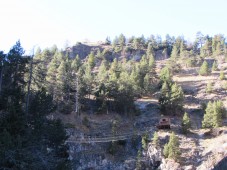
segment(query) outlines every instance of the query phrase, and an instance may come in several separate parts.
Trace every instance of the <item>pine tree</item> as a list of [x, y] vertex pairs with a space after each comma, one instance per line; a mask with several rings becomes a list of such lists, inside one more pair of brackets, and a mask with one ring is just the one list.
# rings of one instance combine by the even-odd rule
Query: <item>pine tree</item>
[[189, 128], [190, 128], [191, 124], [190, 119], [188, 115], [189, 114], [185, 112], [183, 118], [182, 123], [182, 127], [183, 133], [187, 133]]
[[124, 35], [122, 34], [120, 34], [118, 40], [119, 38], [119, 43], [121, 48], [123, 48], [123, 47], [125, 44], [126, 39]]
[[161, 110], [165, 113], [168, 109], [170, 106], [170, 88], [168, 83], [166, 82], [165, 82], [162, 84], [161, 95], [159, 99], [159, 103], [161, 107]]
[[205, 60], [200, 68], [199, 73], [199, 74], [203, 76], [207, 76], [209, 73], [209, 69], [208, 64]]
[[159, 139], [158, 134], [159, 133], [155, 132], [152, 139], [152, 144], [156, 146], [160, 145], [159, 144]]
[[169, 152], [169, 147], [167, 142], [164, 146], [163, 153], [164, 157], [167, 158], [168, 158]]
[[147, 133], [143, 135], [142, 138], [142, 147], [145, 151], [147, 149], [148, 141], [148, 134]]
[[225, 80], [222, 85], [222, 88], [227, 91], [227, 81]]
[[185, 52], [186, 48], [185, 41], [182, 39], [180, 47], [180, 56], [183, 57], [184, 57]]
[[223, 71], [221, 71], [220, 73], [220, 77], [219, 75], [220, 80], [225, 80], [225, 75]]
[[222, 125], [222, 119], [226, 117], [226, 111], [225, 109], [222, 101], [215, 101], [212, 103], [213, 102], [209, 102], [206, 109], [206, 114], [205, 112], [204, 117], [202, 123], [202, 127], [205, 128], [209, 128], [218, 127]]
[[148, 94], [152, 91], [152, 86], [151, 85], [150, 78], [149, 74], [146, 74], [143, 81], [143, 85], [145, 93]]
[[170, 138], [168, 144], [165, 144], [164, 147], [163, 153], [165, 157], [166, 158], [170, 158], [176, 160], [174, 161], [178, 161], [180, 157], [179, 139], [178, 138], [173, 131], [170, 136]]
[[64, 60], [62, 60], [60, 65], [59, 66], [57, 70], [56, 78], [57, 90], [57, 100], [59, 101], [63, 101], [64, 99], [64, 97], [66, 90], [67, 77], [66, 70], [66, 61]]
[[56, 78], [58, 70], [57, 70], [60, 64], [63, 60], [63, 58], [61, 54], [59, 53], [55, 53], [54, 57], [53, 58], [50, 63], [49, 62], [48, 69], [46, 75], [46, 79], [47, 83], [46, 88], [47, 86], [47, 91], [52, 95], [54, 96], [54, 101], [56, 96], [56, 92], [57, 86], [55, 84], [57, 80], [57, 78]]
[[165, 82], [171, 83], [172, 81], [172, 75], [169, 69], [167, 68], [169, 67], [166, 67], [162, 68], [162, 69], [160, 73], [159, 77], [162, 83]]
[[94, 52], [91, 52], [88, 57], [88, 63], [91, 69], [93, 69], [95, 66], [95, 57]]
[[218, 69], [218, 67], [216, 61], [214, 61], [212, 65], [212, 71], [217, 71]]
[[169, 142], [168, 145], [169, 149], [167, 150], [169, 151], [168, 158], [171, 158], [177, 161], [178, 159], [179, 161], [180, 156], [179, 141], [178, 137], [176, 136], [174, 132], [172, 132], [170, 136]]
[[170, 99], [171, 107], [172, 111], [176, 113], [177, 111], [181, 111], [183, 110], [183, 106], [184, 94], [182, 88], [175, 83], [175, 85], [174, 83], [171, 87], [171, 94]]
[[146, 53], [147, 56], [154, 56], [155, 53], [153, 48], [150, 42], [148, 45], [148, 47]]
[[149, 62], [148, 66], [149, 64], [149, 68], [151, 71], [154, 67], [155, 63], [155, 59], [153, 55], [151, 54], [149, 55], [148, 56]]
[[175, 44], [173, 47], [173, 49], [171, 53], [171, 57], [172, 59], [176, 59], [179, 55], [179, 50]]
[[116, 58], [115, 58], [111, 64], [110, 69], [110, 79], [118, 79], [120, 75], [121, 70], [120, 65]]
[[204, 117], [202, 123], [202, 127], [205, 128], [212, 128], [214, 123], [213, 120], [213, 116], [214, 110], [212, 102], [209, 102], [207, 105], [207, 107], [205, 111]]
[[78, 71], [82, 64], [80, 59], [78, 54], [75, 58], [75, 60], [74, 58], [71, 64], [71, 67], [73, 71], [78, 72]]
[[107, 69], [105, 63], [105, 61], [102, 61], [101, 66], [100, 64], [99, 70], [97, 76], [97, 81], [100, 82], [104, 83], [107, 78], [108, 74]]
[[212, 93], [213, 89], [212, 84], [213, 83], [209, 82], [206, 87], [206, 93]]
[[221, 42], [218, 42], [216, 48], [215, 54], [218, 56], [218, 55], [222, 55], [223, 53]]
[[223, 102], [219, 100], [220, 101], [216, 101], [213, 103], [214, 111], [214, 117], [213, 115], [214, 121], [214, 126], [216, 127], [220, 127], [222, 124], [222, 119], [226, 117], [226, 111], [224, 107]]
[[213, 104], [214, 110], [213, 116], [214, 114], [213, 119], [213, 121], [214, 125], [212, 126], [217, 127], [218, 127], [222, 125], [222, 114], [220, 106], [219, 108], [220, 104], [219, 106], [216, 100]]

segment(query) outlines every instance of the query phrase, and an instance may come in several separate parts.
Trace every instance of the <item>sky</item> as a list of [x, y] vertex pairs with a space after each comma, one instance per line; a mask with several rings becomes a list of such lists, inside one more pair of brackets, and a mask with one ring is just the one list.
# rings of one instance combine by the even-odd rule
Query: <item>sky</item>
[[77, 42], [92, 41], [90, 42], [100, 41], [104, 41], [108, 35], [112, 40], [117, 36], [123, 33], [126, 37], [143, 35], [148, 38], [151, 34], [161, 35], [164, 40], [166, 34], [173, 36], [184, 36], [186, 40], [193, 41], [197, 32], [200, 31], [205, 35], [209, 34], [211, 36], [221, 33], [227, 35], [226, 9], [227, 5], [227, 0], [0, 0], [0, 51], [8, 52], [10, 48], [14, 45], [17, 40], [20, 40], [22, 46], [27, 53], [38, 46], [42, 49], [46, 47], [50, 47], [55, 43], [59, 48], [63, 48], [68, 45], [73, 45]]

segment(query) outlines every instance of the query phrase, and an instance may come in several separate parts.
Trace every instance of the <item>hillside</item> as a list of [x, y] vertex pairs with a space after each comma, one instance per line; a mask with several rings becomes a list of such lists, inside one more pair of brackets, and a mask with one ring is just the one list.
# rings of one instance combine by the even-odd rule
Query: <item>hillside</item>
[[166, 41], [153, 37], [146, 39], [142, 36], [127, 38], [122, 34], [112, 42], [86, 44], [80, 43], [60, 51], [56, 46], [36, 51], [34, 56], [23, 56], [23, 49], [19, 42], [6, 54], [1, 51], [2, 62], [0, 78], [0, 126], [2, 130], [0, 140], [0, 163], [2, 168], [31, 169], [46, 167], [53, 169], [96, 169], [100, 170], [111, 169], [189, 169], [210, 169], [218, 167], [227, 155], [226, 151], [227, 139], [227, 102], [226, 98], [227, 82], [226, 74], [227, 70], [227, 49], [224, 37], [218, 34], [213, 37], [203, 37], [203, 44], [198, 46], [199, 37], [192, 43], [187, 42], [183, 37], [167, 37]]
[[[157, 130], [156, 125], [161, 117], [160, 106], [158, 102], [159, 94], [156, 93], [151, 96], [145, 96], [136, 100], [135, 103], [140, 112], [139, 114], [134, 116], [131, 118], [127, 118], [127, 115], [121, 116], [113, 113], [101, 114], [97, 114], [83, 113], [80, 118], [80, 121], [72, 115], [60, 116], [60, 118], [64, 120], [66, 124], [75, 127], [69, 130], [71, 135], [68, 141], [73, 149], [75, 147], [74, 143], [81, 146], [80, 150], [76, 151], [86, 155], [86, 160], [90, 160], [91, 162], [90, 166], [99, 167], [101, 169], [109, 164], [112, 167], [126, 169], [131, 169], [137, 158], [136, 152], [128, 152], [128, 146], [117, 146], [121, 151], [118, 153], [111, 159], [108, 157], [112, 154], [108, 152], [108, 145], [114, 141], [126, 141], [127, 145], [131, 145], [127, 143], [134, 138], [148, 134], [150, 140], [152, 137], [154, 132], [157, 131], [163, 146], [165, 143], [172, 130], [179, 136], [181, 155], [181, 161], [175, 164], [167, 159], [166, 161], [162, 160], [161, 169], [184, 169], [210, 169], [226, 156], [227, 156], [226, 148], [227, 142], [227, 119], [223, 120], [223, 124], [222, 128], [213, 129], [213, 134], [207, 135], [209, 131], [208, 129], [201, 129], [202, 125], [203, 115], [205, 111], [201, 108], [203, 104], [209, 101], [221, 100], [224, 104], [224, 107], [227, 108], [226, 96], [226, 92], [223, 86], [225, 82], [219, 79], [220, 70], [212, 72], [209, 76], [202, 76], [198, 74], [199, 70], [199, 67], [182, 67], [179, 73], [174, 73], [173, 80], [175, 82], [182, 87], [185, 95], [184, 102], [184, 110], [188, 113], [191, 120], [191, 124], [190, 133], [186, 135], [182, 134], [181, 129], [182, 116], [171, 116], [171, 130]], [[161, 68], [168, 64], [169, 59], [162, 59], [163, 56], [156, 56], [156, 70], [159, 74]], [[211, 93], [206, 93], [206, 85], [210, 82], [214, 85]], [[90, 159], [96, 159], [93, 156], [101, 154], [104, 159], [95, 163]], [[145, 159], [144, 166], [148, 166], [149, 158], [150, 159], [144, 151], [143, 159]], [[225, 67], [225, 63], [219, 63], [219, 67], [226, 73]], [[113, 134], [113, 122], [117, 121], [116, 129], [116, 133]], [[78, 158], [73, 151], [71, 156], [71, 160], [84, 158]], [[94, 146], [85, 151], [82, 146]], [[102, 148], [105, 150], [105, 154], [99, 150]], [[134, 147], [139, 147], [139, 140], [138, 142]], [[88, 156], [86, 152], [93, 155], [92, 157]], [[124, 157], [119, 155], [125, 152]], [[83, 122], [86, 118], [87, 123]]]

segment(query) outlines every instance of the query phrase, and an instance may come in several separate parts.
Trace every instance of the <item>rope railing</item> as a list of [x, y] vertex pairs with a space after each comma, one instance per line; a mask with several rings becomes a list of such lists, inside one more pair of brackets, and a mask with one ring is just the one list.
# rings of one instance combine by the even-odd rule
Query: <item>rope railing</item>
[[146, 130], [136, 131], [129, 133], [117, 135], [111, 134], [112, 135], [107, 135], [103, 137], [89, 136], [85, 136], [81, 138], [82, 137], [75, 138], [71, 137], [73, 138], [67, 140], [66, 143], [102, 143], [114, 141], [125, 140], [133, 136], [139, 136], [145, 133], [146, 132], [151, 131], [151, 127], [146, 128], [144, 129]]

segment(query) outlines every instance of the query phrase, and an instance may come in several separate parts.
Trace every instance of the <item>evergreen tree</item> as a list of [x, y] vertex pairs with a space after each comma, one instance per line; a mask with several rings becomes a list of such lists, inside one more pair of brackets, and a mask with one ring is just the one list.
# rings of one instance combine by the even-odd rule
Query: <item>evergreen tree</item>
[[133, 44], [132, 45], [135, 50], [138, 50], [140, 47], [140, 43], [139, 38], [136, 38], [136, 36], [133, 40]]
[[82, 64], [80, 59], [78, 54], [75, 58], [75, 60], [74, 58], [71, 64], [71, 67], [73, 71], [78, 72], [78, 71]]
[[206, 87], [206, 93], [212, 93], [213, 89], [212, 84], [213, 83], [209, 82]]
[[169, 147], [167, 142], [164, 146], [163, 153], [164, 157], [167, 158], [168, 158], [169, 152]]
[[180, 56], [183, 57], [184, 57], [186, 49], [185, 41], [183, 40], [181, 41], [180, 50]]
[[187, 133], [191, 125], [190, 119], [188, 115], [189, 114], [185, 112], [183, 118], [182, 123], [182, 127], [183, 133]]
[[175, 160], [178, 161], [180, 157], [179, 139], [178, 138], [173, 131], [170, 136], [170, 138], [168, 144], [165, 144], [164, 148], [163, 153], [166, 158], [170, 158]]
[[169, 151], [168, 158], [171, 158], [177, 161], [178, 160], [179, 160], [180, 155], [179, 142], [178, 138], [173, 131], [170, 136], [169, 143], [168, 142]]
[[112, 63], [110, 67], [110, 79], [118, 79], [120, 75], [121, 70], [120, 65], [117, 60], [116, 58], [115, 58]]
[[212, 65], [212, 71], [217, 71], [218, 69], [218, 67], [216, 61], [214, 61]]
[[148, 94], [152, 91], [152, 86], [150, 81], [150, 77], [149, 74], [146, 74], [143, 81], [143, 85], [145, 93]]
[[155, 132], [152, 139], [152, 144], [155, 144], [153, 145], [158, 146], [159, 144], [159, 139], [158, 134], [159, 133]]
[[[28, 112], [31, 114], [25, 114], [24, 109], [25, 88], [27, 83], [25, 77], [28, 72], [26, 65], [29, 59], [23, 56], [24, 51], [19, 42], [17, 42], [6, 56], [8, 60], [3, 64], [7, 64], [7, 69], [3, 77], [2, 89], [4, 93], [4, 96], [0, 96], [1, 102], [0, 109], [1, 113], [7, 113], [6, 117], [0, 119], [0, 169], [44, 169], [47, 167], [50, 169], [59, 169], [60, 167], [64, 169], [70, 169], [68, 159], [67, 148], [65, 144], [64, 144], [67, 137], [63, 126], [59, 120], [48, 120], [47, 116], [53, 109], [52, 97], [46, 93], [45, 89], [37, 92], [38, 89], [31, 91], [31, 98], [29, 108], [31, 112]], [[40, 53], [36, 54], [40, 56]], [[47, 149], [50, 149], [49, 153]]]
[[174, 83], [171, 87], [171, 94], [170, 98], [171, 110], [175, 113], [179, 111], [182, 111], [183, 110], [183, 106], [184, 94], [182, 88], [175, 83], [175, 85]]
[[208, 64], [205, 60], [200, 68], [199, 73], [199, 74], [203, 76], [207, 76], [209, 73], [209, 69]]
[[161, 93], [161, 95], [159, 99], [159, 102], [161, 106], [161, 110], [165, 113], [169, 113], [168, 114], [180, 112], [183, 110], [183, 106], [184, 94], [181, 87], [179, 87], [176, 83], [174, 84], [169, 84], [166, 82], [164, 82], [162, 86]]
[[149, 68], [151, 71], [154, 67], [155, 63], [155, 59], [153, 55], [151, 54], [149, 55], [148, 56], [149, 62], [148, 66], [149, 64]]
[[214, 111], [214, 117], [213, 115], [214, 122], [214, 126], [216, 127], [220, 127], [222, 124], [222, 119], [226, 117], [226, 111], [225, 109], [222, 101], [216, 101], [213, 103]]
[[213, 116], [214, 110], [212, 102], [208, 102], [207, 107], [205, 111], [204, 117], [202, 123], [202, 127], [205, 128], [209, 128], [213, 127]]
[[151, 44], [151, 43], [149, 43], [147, 48], [146, 55], [149, 56], [153, 56], [153, 58], [155, 53], [153, 48]]
[[164, 112], [166, 112], [170, 106], [169, 107], [170, 103], [170, 88], [168, 83], [166, 82], [165, 82], [162, 84], [161, 95], [159, 99], [159, 103], [161, 107], [161, 110]]
[[95, 57], [94, 52], [91, 52], [88, 57], [88, 63], [91, 69], [93, 69], [95, 66]]
[[172, 75], [169, 69], [167, 68], [169, 67], [166, 67], [162, 68], [162, 69], [160, 73], [159, 77], [161, 81], [161, 83], [166, 82], [171, 83], [172, 81]]
[[148, 138], [148, 134], [147, 133], [143, 135], [142, 138], [142, 147], [145, 151], [147, 149], [148, 141], [149, 143]]
[[112, 42], [112, 47], [115, 48], [119, 42], [117, 35]]
[[198, 48], [201, 48], [204, 42], [204, 36], [200, 31], [196, 33], [196, 40], [198, 43], [200, 47]]
[[173, 49], [171, 53], [171, 58], [176, 59], [179, 55], [179, 50], [175, 44], [173, 47]]
[[221, 71], [220, 73], [220, 77], [219, 75], [220, 80], [225, 80], [225, 75], [223, 71]]
[[120, 34], [118, 40], [119, 38], [119, 43], [121, 47], [122, 49], [125, 44], [126, 39], [124, 35], [122, 34]]
[[218, 56], [223, 54], [223, 50], [222, 47], [221, 42], [217, 42], [217, 44], [215, 54]]
[[225, 80], [222, 85], [222, 88], [227, 91], [227, 81]]
[[63, 101], [64, 99], [64, 95], [66, 92], [67, 75], [66, 72], [67, 74], [66, 69], [66, 61], [64, 60], [62, 60], [60, 65], [59, 66], [57, 70], [56, 78], [57, 90], [57, 100], [59, 101]]
[[209, 102], [206, 109], [206, 114], [205, 112], [204, 117], [202, 123], [202, 127], [205, 128], [209, 128], [218, 127], [222, 125], [222, 119], [226, 117], [226, 111], [225, 109], [222, 101], [215, 101], [212, 103], [213, 102]]
[[57, 56], [54, 56], [54, 57], [49, 64], [48, 67], [46, 78], [47, 84], [47, 89], [49, 93], [55, 97], [56, 92], [56, 88], [57, 88], [55, 84], [57, 80], [56, 78], [57, 70], [58, 66], [59, 68], [59, 64], [58, 61], [59, 63]]

